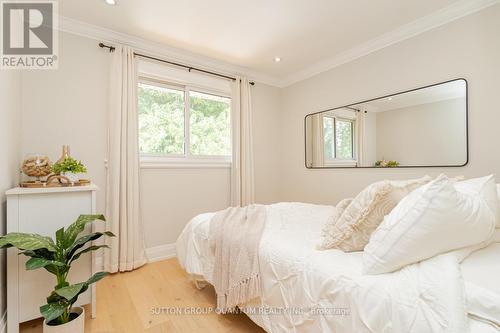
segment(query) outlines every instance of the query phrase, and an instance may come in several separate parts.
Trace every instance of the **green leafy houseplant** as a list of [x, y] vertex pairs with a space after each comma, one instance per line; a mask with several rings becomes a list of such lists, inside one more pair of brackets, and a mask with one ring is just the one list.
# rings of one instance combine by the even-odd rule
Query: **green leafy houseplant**
[[52, 165], [52, 172], [56, 174], [57, 175], [59, 175], [63, 173], [72, 173], [76, 174], [81, 173], [86, 173], [87, 171], [86, 167], [85, 167], [81, 161], [78, 161], [71, 157], [66, 157], [63, 161], [59, 162], [56, 163]]
[[56, 277], [57, 284], [47, 299], [47, 303], [39, 308], [48, 325], [61, 325], [67, 323], [71, 320], [70, 313], [72, 305], [77, 301], [78, 297], [88, 289], [90, 285], [100, 280], [110, 273], [104, 272], [99, 272], [90, 277], [87, 281], [70, 285], [67, 278], [73, 263], [83, 254], [103, 248], [109, 248], [105, 245], [83, 247], [88, 243], [105, 236], [115, 237], [111, 232], [94, 232], [78, 238], [79, 234], [84, 231], [86, 225], [97, 220], [105, 221], [104, 215], [82, 215], [66, 229], [62, 228], [56, 231], [55, 243], [52, 238], [35, 234], [19, 233], [10, 233], [0, 238], [0, 249], [14, 247], [20, 250], [20, 254], [30, 257], [26, 264], [26, 270], [32, 270], [43, 268]]

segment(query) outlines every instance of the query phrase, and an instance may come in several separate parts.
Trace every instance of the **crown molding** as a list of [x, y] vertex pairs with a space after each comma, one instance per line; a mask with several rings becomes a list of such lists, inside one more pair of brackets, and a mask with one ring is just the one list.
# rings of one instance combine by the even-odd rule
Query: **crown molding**
[[396, 29], [359, 45], [343, 52], [335, 56], [324, 60], [288, 76], [281, 80], [281, 87], [286, 87], [355, 60], [384, 48], [413, 37], [461, 18], [496, 4], [500, 3], [500, 0], [461, 0], [447, 7], [402, 26]]
[[92, 39], [98, 41], [112, 44], [117, 43], [126, 44], [141, 52], [168, 59], [168, 60], [193, 66], [231, 76], [245, 76], [254, 81], [277, 87], [281, 87], [281, 82], [275, 77], [240, 66], [234, 65], [221, 61], [198, 54], [176, 48], [163, 44], [154, 42], [135, 36], [119, 32], [66, 17], [60, 15], [59, 22], [59, 30], [68, 33]]
[[228, 75], [235, 75], [245, 76], [252, 80], [276, 87], [283, 88], [330, 70], [402, 41], [406, 40], [496, 4], [500, 3], [500, 0], [461, 0], [453, 4], [377, 37], [329, 58], [323, 60], [295, 73], [282, 77], [276, 77], [244, 67], [231, 64], [198, 54], [151, 41], [135, 36], [115, 31], [62, 16], [59, 21], [59, 30], [69, 33], [108, 43], [120, 43], [129, 45], [140, 51], [165, 58], [172, 61], [183, 63]]

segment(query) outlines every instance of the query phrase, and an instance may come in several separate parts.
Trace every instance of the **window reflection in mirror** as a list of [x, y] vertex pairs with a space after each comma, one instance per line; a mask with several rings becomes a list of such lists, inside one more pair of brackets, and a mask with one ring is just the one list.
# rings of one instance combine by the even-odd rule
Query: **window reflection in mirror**
[[466, 164], [468, 159], [467, 140], [467, 84], [465, 80], [459, 79], [347, 106], [307, 115], [305, 120], [306, 166], [310, 168], [349, 167], [399, 167], [440, 166], [461, 166]]

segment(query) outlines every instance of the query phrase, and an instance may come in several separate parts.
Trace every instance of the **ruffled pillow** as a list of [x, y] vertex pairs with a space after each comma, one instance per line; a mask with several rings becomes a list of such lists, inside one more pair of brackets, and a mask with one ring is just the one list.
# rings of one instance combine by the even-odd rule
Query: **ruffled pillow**
[[417, 188], [431, 181], [431, 177], [427, 176], [418, 179], [399, 181], [391, 181], [385, 180], [371, 184], [362, 191], [351, 201], [349, 205], [342, 210], [341, 214], [338, 218], [329, 220], [323, 230], [321, 243], [318, 248], [321, 249], [329, 249], [333, 248], [342, 250], [346, 252], [358, 251], [362, 251], [369, 241], [371, 235], [382, 222], [385, 215], [389, 214], [394, 207], [398, 204], [401, 199]]
[[322, 243], [316, 247], [320, 250], [328, 249], [330, 247], [323, 247], [335, 240], [332, 237], [334, 233], [330, 231], [334, 226], [336, 222], [340, 217], [348, 206], [350, 205], [353, 200], [353, 198], [342, 199], [336, 206], [335, 214], [328, 219], [326, 224], [322, 232]]

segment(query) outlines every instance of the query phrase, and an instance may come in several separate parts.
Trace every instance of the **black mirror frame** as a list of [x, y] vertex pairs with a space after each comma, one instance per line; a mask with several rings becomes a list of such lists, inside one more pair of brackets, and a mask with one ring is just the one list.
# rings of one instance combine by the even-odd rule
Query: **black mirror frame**
[[[466, 166], [469, 162], [469, 110], [468, 81], [464, 78], [458, 78], [449, 80], [412, 89], [375, 98], [369, 99], [364, 101], [338, 107], [328, 109], [308, 114], [304, 116], [304, 164], [307, 169], [315, 169], [319, 170], [324, 169], [391, 169], [414, 168], [457, 168]], [[464, 81], [466, 89], [466, 110], [465, 114], [466, 118], [466, 159], [464, 163], [460, 165], [425, 165], [407, 166], [387, 167], [365, 166], [337, 166], [315, 167], [309, 167], [307, 164], [307, 148], [306, 117], [325, 112], [346, 108], [350, 108], [356, 105], [365, 103], [398, 95], [411, 92], [453, 82], [455, 81]]]

